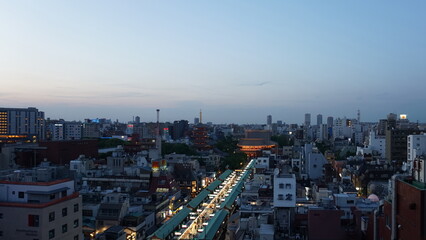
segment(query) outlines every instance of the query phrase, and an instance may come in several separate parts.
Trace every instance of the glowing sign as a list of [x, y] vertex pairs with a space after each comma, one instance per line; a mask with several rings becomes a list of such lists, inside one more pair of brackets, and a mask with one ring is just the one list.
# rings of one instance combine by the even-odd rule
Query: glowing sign
[[400, 119], [407, 119], [407, 115], [405, 114], [400, 114]]

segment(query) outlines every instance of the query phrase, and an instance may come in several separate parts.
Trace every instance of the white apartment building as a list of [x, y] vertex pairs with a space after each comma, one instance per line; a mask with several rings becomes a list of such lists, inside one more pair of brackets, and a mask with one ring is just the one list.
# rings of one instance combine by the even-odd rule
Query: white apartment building
[[358, 146], [357, 152], [361, 153], [362, 154], [372, 154], [375, 152], [383, 158], [385, 158], [386, 150], [386, 140], [385, 136], [376, 135], [375, 131], [370, 131], [369, 136], [368, 142], [368, 146], [363, 147], [365, 148], [359, 148]]
[[65, 140], [78, 140], [82, 138], [82, 123], [78, 122], [66, 122], [64, 126], [64, 136]]
[[10, 239], [19, 240], [36, 239], [40, 240], [65, 239], [76, 240], [83, 239], [82, 232], [82, 202], [78, 192], [74, 192], [74, 180], [63, 179], [49, 182], [22, 182], [0, 181], [0, 239]]
[[425, 155], [426, 153], [426, 134], [422, 134], [418, 135], [409, 135], [407, 138], [407, 159], [409, 163], [412, 163], [417, 156]]
[[295, 207], [296, 205], [296, 178], [294, 174], [287, 174], [279, 173], [281, 172], [277, 169], [276, 168], [274, 175], [274, 197], [273, 199], [274, 207]]

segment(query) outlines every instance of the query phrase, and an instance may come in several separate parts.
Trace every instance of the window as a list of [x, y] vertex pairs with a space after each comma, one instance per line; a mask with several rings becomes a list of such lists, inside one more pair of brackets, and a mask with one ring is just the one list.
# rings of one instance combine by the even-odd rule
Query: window
[[354, 200], [347, 200], [347, 204], [354, 204]]
[[65, 216], [67, 216], [67, 208], [66, 207], [62, 209], [62, 214], [63, 218]]
[[77, 235], [75, 235], [74, 238], [74, 240], [79, 240], [79, 236]]
[[28, 215], [28, 226], [33, 227], [39, 227], [39, 215]]
[[284, 184], [282, 183], [280, 183], [279, 186], [280, 189], [283, 189], [284, 188]]
[[0, 237], [4, 236], [3, 235], [3, 231], [0, 231]]
[[73, 221], [75, 222], [74, 223], [73, 227], [76, 228], [78, 227], [79, 223], [78, 219], [77, 219]]
[[24, 192], [18, 192], [18, 198], [24, 198]]
[[50, 194], [50, 200], [56, 199], [55, 198], [55, 194]]
[[62, 225], [62, 233], [66, 233], [67, 231], [67, 224], [63, 224], [65, 225]]
[[3, 219], [3, 213], [0, 213], [0, 219]]
[[55, 220], [55, 212], [51, 212], [50, 214], [49, 212], [49, 222], [51, 222]]
[[74, 204], [74, 212], [78, 212], [79, 208], [79, 205], [78, 204]]
[[292, 201], [292, 194], [286, 194], [286, 200], [288, 201]]
[[284, 200], [283, 194], [279, 194], [278, 196], [278, 200]]
[[61, 192], [61, 196], [63, 197], [67, 196], [67, 191], [65, 190]]
[[52, 228], [49, 232], [49, 239], [51, 239], [55, 237], [55, 230], [53, 229]]
[[287, 183], [285, 187], [287, 189], [291, 189], [291, 184]]

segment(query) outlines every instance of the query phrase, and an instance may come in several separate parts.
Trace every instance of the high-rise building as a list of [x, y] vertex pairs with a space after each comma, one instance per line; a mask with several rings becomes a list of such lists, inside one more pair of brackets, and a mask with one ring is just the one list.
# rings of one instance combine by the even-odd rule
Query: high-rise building
[[318, 114], [317, 117], [317, 124], [318, 126], [322, 125], [323, 121], [323, 116], [320, 114]]
[[333, 126], [334, 118], [332, 116], [328, 116], [330, 117], [327, 117], [327, 128], [332, 128]]
[[80, 122], [66, 122], [64, 125], [64, 139], [67, 140], [78, 140], [82, 138], [82, 123]]
[[408, 147], [407, 137], [410, 135], [420, 134], [420, 131], [417, 129], [406, 129], [390, 128], [386, 128], [386, 159], [397, 164], [397, 166], [402, 166], [403, 162], [407, 161], [407, 145]]
[[100, 128], [100, 124], [95, 122], [85, 122], [82, 126], [82, 137], [85, 138], [99, 138], [101, 135]]
[[329, 139], [332, 137], [333, 129], [332, 131], [333, 127], [334, 118], [332, 116], [328, 116], [330, 117], [327, 117], [327, 127], [328, 137]]
[[200, 123], [200, 118], [196, 117], [195, 119], [194, 117], [194, 124], [196, 125]]
[[138, 116], [135, 117], [135, 122], [136, 124], [140, 124], [140, 117]]
[[74, 181], [69, 179], [64, 179], [55, 181], [41, 182], [0, 181], [0, 239], [37, 239], [41, 240], [60, 239], [82, 239], [82, 200], [79, 196], [79, 193], [74, 191]]
[[187, 120], [181, 120], [179, 121], [174, 121], [172, 128], [171, 136], [173, 140], [177, 140], [183, 138], [188, 131], [189, 129], [189, 125]]
[[304, 125], [306, 126], [310, 126], [311, 124], [311, 114], [310, 113], [306, 113], [305, 116], [305, 120]]
[[29, 108], [0, 108], [0, 142], [15, 142], [19, 141], [34, 142], [45, 139], [45, 125], [44, 112], [40, 111], [36, 108], [31, 107]]
[[273, 116], [269, 115], [267, 117], [267, 125], [272, 125], [272, 117]]

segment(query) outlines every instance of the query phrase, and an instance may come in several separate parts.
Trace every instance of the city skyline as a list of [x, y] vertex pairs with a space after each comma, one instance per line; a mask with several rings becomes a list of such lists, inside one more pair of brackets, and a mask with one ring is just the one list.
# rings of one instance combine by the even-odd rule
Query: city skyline
[[266, 115], [272, 115], [274, 122], [281, 120], [288, 123], [302, 123], [304, 114], [354, 118], [360, 108], [362, 121], [376, 121], [383, 118], [390, 112], [407, 114], [411, 121], [426, 122], [426, 112], [419, 111], [426, 99], [422, 91], [425, 87], [426, 40], [424, 2], [414, 1], [407, 4], [395, 1], [381, 1], [369, 3], [331, 1], [327, 4], [313, 1], [306, 3], [236, 1], [231, 3], [195, 2], [135, 2], [120, 4], [110, 1], [77, 2], [32, 1], [13, 1], [0, 4], [0, 26], [4, 37], [0, 38], [0, 77], [2, 85], [0, 92], [1, 107], [36, 107], [46, 113], [46, 117], [73, 120], [101, 117], [130, 121], [132, 117], [139, 115], [142, 121], [155, 121], [155, 108], [161, 109], [161, 121], [185, 119], [192, 121], [202, 108], [204, 122], [227, 123], [266, 123]]

